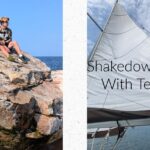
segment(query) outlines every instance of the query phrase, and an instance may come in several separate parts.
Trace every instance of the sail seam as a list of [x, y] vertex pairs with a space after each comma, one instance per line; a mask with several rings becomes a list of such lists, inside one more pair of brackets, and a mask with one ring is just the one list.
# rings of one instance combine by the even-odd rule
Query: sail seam
[[[123, 55], [118, 57], [114, 57], [115, 60], [122, 58], [126, 56], [131, 52], [135, 50], [137, 48], [145, 42], [143, 41], [147, 41], [145, 40], [149, 39], [149, 37], [147, 37], [135, 47], [127, 52], [127, 53]], [[107, 59], [102, 56], [100, 57], [104, 58], [100, 61], [108, 60], [106, 61], [111, 61], [113, 59], [111, 58], [112, 59]], [[105, 54], [107, 54], [106, 52]], [[110, 56], [110, 55], [109, 54], [109, 56]]]
[[113, 58], [115, 59], [119, 59], [127, 55], [134, 50], [144, 43], [144, 41], [145, 41], [150, 37], [147, 37], [135, 47], [129, 51], [125, 54], [119, 57]]
[[[112, 93], [115, 95], [128, 101], [136, 104], [144, 107], [150, 109], [150, 107], [147, 106], [134, 101], [126, 98], [122, 96], [119, 96], [119, 95]], [[117, 107], [112, 107], [115, 108]]]
[[118, 35], [122, 34], [127, 33], [132, 30], [136, 29], [138, 27], [134, 26], [136, 27], [133, 27], [129, 29], [126, 31], [119, 33], [115, 33], [103, 32], [107, 34]]
[[127, 16], [127, 14], [120, 15], [118, 14], [111, 14], [114, 16]]

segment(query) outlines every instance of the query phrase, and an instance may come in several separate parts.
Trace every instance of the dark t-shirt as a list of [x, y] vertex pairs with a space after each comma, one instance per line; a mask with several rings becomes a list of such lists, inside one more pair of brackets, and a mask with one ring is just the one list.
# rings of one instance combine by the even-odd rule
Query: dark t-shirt
[[0, 27], [0, 40], [4, 40], [6, 43], [8, 40], [12, 40], [12, 33], [11, 29], [7, 28], [5, 29], [1, 29]]

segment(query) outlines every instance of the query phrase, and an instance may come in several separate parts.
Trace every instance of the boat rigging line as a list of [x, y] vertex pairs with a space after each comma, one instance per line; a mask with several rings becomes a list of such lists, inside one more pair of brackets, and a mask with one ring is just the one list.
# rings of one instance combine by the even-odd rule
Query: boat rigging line
[[103, 31], [103, 30], [93, 17], [90, 15], [91, 14], [87, 12], [88, 17], [91, 19], [100, 30], [102, 33]]
[[119, 121], [117, 121], [118, 129], [118, 136], [116, 141], [112, 149], [113, 150], [115, 150], [117, 147], [119, 143], [120, 143], [124, 136], [127, 130], [128, 129], [124, 127], [122, 131], [122, 128], [120, 128], [121, 126], [119, 123]]
[[96, 130], [92, 135], [93, 139], [92, 140], [91, 150], [93, 150], [95, 138], [96, 134], [99, 129], [98, 127]]
[[[107, 143], [108, 145], [108, 141], [110, 134], [110, 129], [109, 129], [105, 136], [104, 141], [101, 145], [100, 150], [104, 150], [104, 147]], [[105, 141], [106, 141], [106, 142], [105, 143]]]

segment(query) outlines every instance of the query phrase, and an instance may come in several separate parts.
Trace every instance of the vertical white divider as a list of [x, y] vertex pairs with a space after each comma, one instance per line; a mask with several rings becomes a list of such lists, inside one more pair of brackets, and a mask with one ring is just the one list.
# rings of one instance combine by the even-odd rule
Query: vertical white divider
[[63, 130], [63, 150], [86, 150], [87, 148], [87, 111], [87, 14], [86, 16], [87, 8], [87, 0], [64, 0], [63, 3], [63, 56], [63, 60], [64, 76], [63, 74], [64, 82], [64, 100], [63, 98], [64, 105], [63, 109], [64, 113], [63, 112], [64, 117]]

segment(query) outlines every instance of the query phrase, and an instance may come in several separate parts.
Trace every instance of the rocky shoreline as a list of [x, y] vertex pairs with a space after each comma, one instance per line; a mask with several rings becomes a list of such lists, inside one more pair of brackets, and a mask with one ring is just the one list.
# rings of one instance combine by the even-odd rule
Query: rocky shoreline
[[38, 59], [33, 57], [25, 52], [24, 55], [29, 59], [28, 64], [23, 64], [18, 62], [16, 54], [13, 54], [17, 62], [11, 62], [6, 59], [0, 51], [0, 149], [15, 149], [17, 145], [17, 150], [33, 149], [33, 147], [46, 143], [50, 144], [62, 138], [62, 114], [63, 102], [62, 81], [62, 77], [63, 73], [62, 70], [55, 71], [51, 71], [45, 64]]

